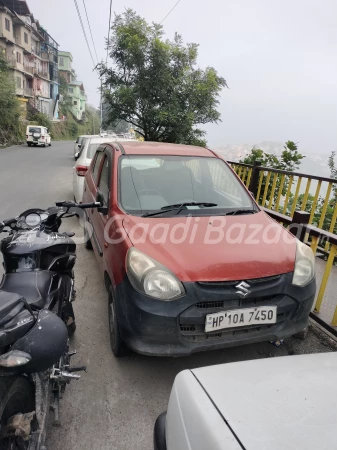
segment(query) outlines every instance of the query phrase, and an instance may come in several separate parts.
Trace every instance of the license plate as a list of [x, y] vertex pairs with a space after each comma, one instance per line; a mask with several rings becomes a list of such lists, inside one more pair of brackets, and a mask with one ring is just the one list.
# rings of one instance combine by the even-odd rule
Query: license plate
[[277, 315], [277, 306], [271, 306], [269, 307], [265, 307], [247, 308], [235, 310], [232, 310], [216, 313], [206, 315], [205, 332], [209, 332], [222, 329], [255, 325], [271, 324], [276, 323]]

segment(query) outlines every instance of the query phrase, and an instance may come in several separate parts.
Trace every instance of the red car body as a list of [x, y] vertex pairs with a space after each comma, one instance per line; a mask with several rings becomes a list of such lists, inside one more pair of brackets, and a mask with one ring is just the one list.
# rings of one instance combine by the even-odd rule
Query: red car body
[[[222, 159], [209, 149], [173, 144], [133, 142], [103, 144], [98, 150], [86, 175], [83, 202], [94, 202], [100, 194], [101, 172], [109, 170], [108, 187], [109, 195], [106, 199], [106, 211], [88, 210], [87, 218], [93, 230], [91, 241], [107, 288], [111, 287], [115, 305], [115, 313], [118, 317], [118, 337], [129, 347], [141, 353], [155, 355], [185, 355], [198, 351], [267, 340], [278, 340], [302, 330], [307, 326], [308, 318], [315, 294], [315, 282], [314, 277], [305, 287], [293, 286], [292, 281], [296, 256], [296, 239], [258, 207], [236, 175], [235, 179], [250, 197], [255, 214], [228, 215], [225, 219], [221, 213], [189, 217], [185, 215], [157, 215], [145, 217], [127, 212], [121, 203], [121, 159], [139, 155], [158, 158], [189, 157]], [[175, 300], [169, 301], [154, 300], [136, 288], [127, 273], [127, 255], [130, 248], [135, 248], [167, 269], [183, 284], [185, 293]], [[226, 329], [218, 333], [207, 333], [203, 330], [206, 314], [243, 307], [266, 304], [268, 298], [269, 303], [277, 305], [280, 314], [275, 325]], [[220, 236], [221, 228], [215, 231], [219, 220], [225, 220], [224, 230], [231, 230], [231, 245], [226, 245], [223, 239], [216, 245], [205, 242], [205, 236]], [[175, 241], [156, 242], [153, 237], [158, 230], [159, 223], [170, 235], [175, 229]], [[245, 299], [238, 298], [235, 284], [243, 281], [249, 283], [250, 291]], [[188, 229], [185, 240], [183, 234]]]

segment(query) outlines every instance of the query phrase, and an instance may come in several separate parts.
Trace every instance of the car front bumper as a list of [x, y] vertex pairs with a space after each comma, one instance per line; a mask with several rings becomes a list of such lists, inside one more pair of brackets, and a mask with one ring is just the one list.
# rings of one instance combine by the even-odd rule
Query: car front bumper
[[[274, 277], [270, 277], [253, 280], [247, 280], [250, 285], [251, 293], [244, 299], [238, 297], [235, 287], [239, 282], [193, 282], [183, 283], [186, 291], [186, 295], [176, 300], [170, 301], [162, 301], [151, 298], [136, 291], [131, 285], [127, 277], [116, 288], [119, 322], [121, 335], [126, 345], [138, 353], [156, 356], [182, 356], [197, 352], [266, 341], [275, 341], [286, 338], [299, 332], [307, 327], [310, 313], [316, 292], [316, 284], [314, 279], [306, 287], [299, 287], [292, 285], [292, 272]], [[234, 309], [277, 305], [277, 323], [270, 325], [257, 325], [220, 330], [208, 333], [204, 332], [205, 322], [207, 314]]]

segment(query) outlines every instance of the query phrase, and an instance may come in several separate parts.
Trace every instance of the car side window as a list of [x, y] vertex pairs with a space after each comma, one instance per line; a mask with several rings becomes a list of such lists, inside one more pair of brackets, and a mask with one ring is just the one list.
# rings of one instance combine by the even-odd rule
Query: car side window
[[103, 195], [104, 203], [107, 207], [108, 203], [109, 195], [109, 178], [110, 166], [109, 161], [107, 156], [105, 154], [105, 159], [104, 159], [102, 168], [99, 182], [98, 186], [100, 190]]
[[93, 171], [92, 175], [95, 182], [97, 184], [98, 175], [102, 159], [104, 155], [105, 154], [101, 151], [98, 151], [97, 153], [96, 151], [96, 155], [93, 167]]

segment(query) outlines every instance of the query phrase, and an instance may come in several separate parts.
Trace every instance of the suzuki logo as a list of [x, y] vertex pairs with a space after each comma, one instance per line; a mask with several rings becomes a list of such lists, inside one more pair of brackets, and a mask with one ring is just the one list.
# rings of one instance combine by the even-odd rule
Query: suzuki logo
[[242, 282], [235, 286], [237, 290], [236, 293], [240, 295], [244, 298], [251, 293], [249, 289], [247, 288], [250, 288], [250, 285], [247, 283], [243, 281]]

